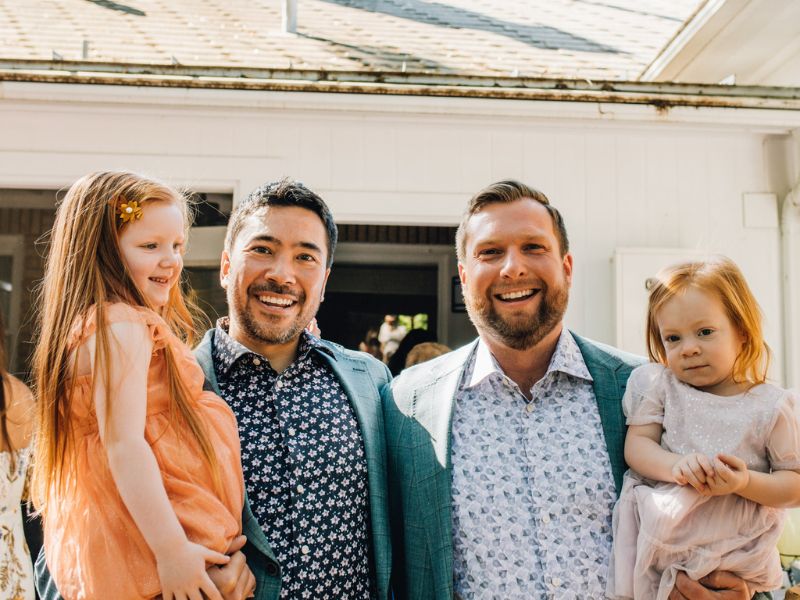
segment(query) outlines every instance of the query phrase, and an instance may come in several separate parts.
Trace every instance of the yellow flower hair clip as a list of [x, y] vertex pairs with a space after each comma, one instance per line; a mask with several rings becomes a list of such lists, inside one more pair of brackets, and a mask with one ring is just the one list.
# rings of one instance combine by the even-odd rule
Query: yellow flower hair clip
[[131, 201], [129, 202], [124, 202], [119, 205], [118, 214], [122, 224], [142, 218], [142, 209], [137, 201]]

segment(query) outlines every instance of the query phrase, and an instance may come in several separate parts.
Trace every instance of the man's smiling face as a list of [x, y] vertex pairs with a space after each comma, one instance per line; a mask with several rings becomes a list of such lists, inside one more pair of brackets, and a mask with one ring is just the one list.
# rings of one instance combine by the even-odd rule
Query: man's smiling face
[[522, 350], [535, 346], [560, 323], [566, 310], [572, 271], [572, 256], [568, 253], [562, 256], [550, 214], [541, 203], [528, 198], [506, 203], [491, 203], [469, 219], [465, 229], [465, 257], [458, 265], [469, 316], [481, 334], [488, 335], [511, 348]]
[[258, 353], [266, 346], [295, 343], [301, 333], [318, 311], [330, 270], [326, 267], [327, 249], [327, 233], [322, 221], [312, 210], [291, 206], [273, 206], [262, 209], [247, 217], [230, 250], [223, 253], [220, 273], [222, 286], [226, 289], [230, 318], [230, 335]]

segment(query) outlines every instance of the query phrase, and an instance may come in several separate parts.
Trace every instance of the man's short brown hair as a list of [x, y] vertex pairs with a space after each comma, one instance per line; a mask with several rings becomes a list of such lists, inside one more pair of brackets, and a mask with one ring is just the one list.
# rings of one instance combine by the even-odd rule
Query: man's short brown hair
[[524, 199], [530, 199], [538, 202], [544, 206], [551, 217], [553, 223], [553, 227], [559, 242], [561, 257], [565, 256], [569, 250], [569, 241], [563, 218], [558, 210], [551, 205], [545, 194], [520, 182], [513, 180], [504, 180], [490, 185], [477, 193], [469, 202], [456, 233], [456, 248], [457, 256], [460, 261], [465, 260], [466, 232], [466, 226], [471, 217], [484, 209], [487, 205], [502, 203], [509, 203]]

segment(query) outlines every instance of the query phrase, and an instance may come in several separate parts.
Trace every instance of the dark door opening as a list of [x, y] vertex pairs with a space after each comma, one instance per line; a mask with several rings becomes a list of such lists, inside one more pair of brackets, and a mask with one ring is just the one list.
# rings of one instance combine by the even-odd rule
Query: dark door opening
[[425, 265], [373, 265], [335, 264], [329, 280], [325, 297], [318, 314], [318, 322], [324, 338], [338, 343], [348, 348], [356, 349], [370, 328], [378, 328], [387, 314], [412, 315], [427, 315], [427, 329], [435, 336], [437, 329], [438, 298], [437, 293], [437, 267]]

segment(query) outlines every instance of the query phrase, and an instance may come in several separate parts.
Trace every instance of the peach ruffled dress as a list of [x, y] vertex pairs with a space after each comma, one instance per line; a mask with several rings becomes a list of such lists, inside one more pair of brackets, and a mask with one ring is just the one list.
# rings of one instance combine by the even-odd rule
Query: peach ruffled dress
[[[203, 390], [204, 375], [193, 355], [156, 313], [145, 308], [117, 303], [106, 305], [106, 323], [133, 322], [146, 325], [152, 337], [154, 349], [148, 372], [145, 436], [155, 455], [170, 502], [189, 540], [223, 553], [231, 541], [240, 534], [244, 489], [236, 419], [227, 404], [214, 393]], [[102, 599], [150, 599], [160, 596], [160, 587], [154, 556], [127, 510], [114, 484], [98, 429], [91, 389], [91, 374], [79, 376], [74, 386], [71, 413], [76, 434], [74, 449], [76, 469], [74, 481], [68, 492], [55, 498], [46, 512], [44, 522], [44, 541], [48, 565], [58, 588], [65, 600]], [[182, 421], [171, 422], [164, 350], [169, 345], [194, 402], [193, 407], [204, 423], [219, 462], [223, 496], [217, 496], [210, 472], [194, 438]], [[84, 323], [76, 325], [70, 345], [76, 349], [96, 332], [95, 313], [93, 308]]]
[[[735, 494], [712, 497], [701, 496], [691, 486], [647, 480], [631, 470], [625, 474], [621, 494], [613, 515], [614, 549], [610, 566], [608, 592], [610, 597], [655, 600], [666, 600], [679, 570], [696, 580], [715, 570], [731, 571], [749, 582], [751, 592], [778, 590], [783, 582], [777, 547], [785, 511], [758, 504]], [[661, 447], [682, 455], [697, 452], [713, 456], [719, 453], [732, 454], [742, 459], [751, 471], [800, 470], [800, 429], [795, 398], [789, 392], [768, 384], [757, 385], [742, 394], [725, 397], [706, 393], [680, 382], [669, 369], [657, 364], [649, 364], [635, 369], [629, 380], [623, 402], [628, 425], [663, 424]]]

